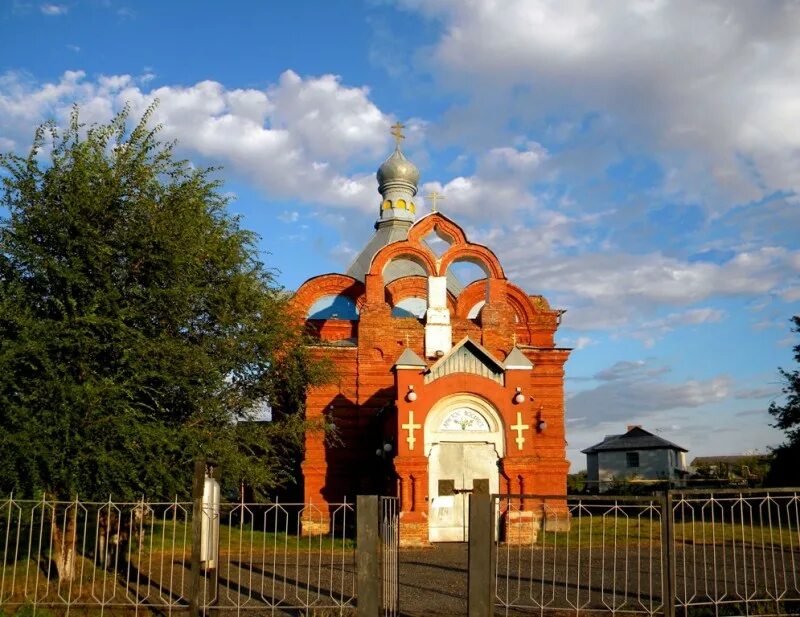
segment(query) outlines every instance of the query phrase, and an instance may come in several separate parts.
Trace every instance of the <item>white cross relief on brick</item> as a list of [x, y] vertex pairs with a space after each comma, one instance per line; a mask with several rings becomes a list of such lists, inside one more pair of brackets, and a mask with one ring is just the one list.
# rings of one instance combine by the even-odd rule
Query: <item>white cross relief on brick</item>
[[408, 423], [402, 425], [401, 428], [408, 431], [408, 435], [406, 438], [410, 450], [414, 450], [414, 445], [417, 439], [414, 435], [414, 431], [417, 429], [421, 429], [421, 424], [414, 423], [414, 414], [413, 410], [409, 410], [409, 419]]
[[517, 414], [517, 424], [511, 426], [511, 429], [517, 432], [517, 436], [515, 440], [519, 450], [522, 450], [525, 440], [523, 436], [523, 431], [529, 429], [529, 425], [525, 424], [522, 424], [522, 413], [518, 411]]

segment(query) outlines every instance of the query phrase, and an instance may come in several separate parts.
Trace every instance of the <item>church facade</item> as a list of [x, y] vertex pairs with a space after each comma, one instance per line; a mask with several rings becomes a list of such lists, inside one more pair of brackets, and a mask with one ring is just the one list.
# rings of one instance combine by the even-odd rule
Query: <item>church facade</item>
[[[309, 391], [305, 409], [309, 422], [332, 425], [333, 432], [308, 430], [302, 467], [306, 501], [322, 507], [368, 493], [395, 495], [400, 499], [401, 543], [405, 545], [445, 541], [464, 541], [467, 537], [467, 496], [471, 493], [565, 495], [568, 464], [565, 458], [564, 407], [564, 365], [571, 350], [555, 346], [554, 337], [563, 311], [553, 310], [542, 296], [530, 295], [508, 280], [502, 266], [490, 248], [470, 241], [457, 223], [435, 209], [437, 195], [433, 195], [433, 212], [417, 218], [415, 205], [420, 171], [401, 153], [399, 127], [395, 128], [398, 146], [376, 173], [382, 199], [374, 235], [346, 273], [326, 273], [306, 281], [294, 294], [294, 307], [315, 339], [314, 354], [329, 359], [334, 375], [329, 384]], [[480, 268], [481, 277], [463, 286], [456, 272], [462, 262]], [[303, 533], [327, 532], [308, 520]]]

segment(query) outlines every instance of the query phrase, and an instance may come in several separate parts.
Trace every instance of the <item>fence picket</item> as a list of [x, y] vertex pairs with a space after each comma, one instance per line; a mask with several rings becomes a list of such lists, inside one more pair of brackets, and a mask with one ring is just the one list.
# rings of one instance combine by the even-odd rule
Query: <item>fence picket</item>
[[[507, 615], [522, 611], [559, 614], [569, 610], [575, 614], [628, 615], [686, 615], [708, 609], [715, 615], [800, 614], [800, 597], [796, 554], [800, 545], [800, 492], [796, 489], [738, 489], [709, 492], [668, 491], [660, 497], [590, 496], [494, 495], [500, 513], [502, 537], [497, 541], [494, 610]], [[489, 534], [487, 525], [479, 532]]]

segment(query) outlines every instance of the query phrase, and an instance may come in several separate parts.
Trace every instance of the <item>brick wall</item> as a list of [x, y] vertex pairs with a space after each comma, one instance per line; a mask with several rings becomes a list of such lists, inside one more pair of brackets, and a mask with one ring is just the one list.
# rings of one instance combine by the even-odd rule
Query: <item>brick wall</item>
[[[307, 321], [308, 328], [320, 340], [313, 352], [329, 357], [336, 368], [336, 376], [328, 385], [308, 391], [306, 417], [313, 423], [335, 424], [335, 436], [325, 439], [323, 430], [308, 431], [303, 469], [306, 499], [318, 503], [353, 499], [359, 491], [397, 492], [402, 500], [402, 526], [409, 540], [424, 541], [427, 535], [427, 460], [421, 446], [414, 453], [407, 449], [400, 427], [410, 408], [405, 396], [411, 384], [419, 396], [414, 403], [415, 421], [424, 425], [425, 414], [438, 400], [455, 393], [470, 393], [489, 401], [501, 416], [505, 431], [506, 457], [501, 463], [500, 487], [502, 492], [565, 495], [568, 464], [565, 458], [564, 419], [564, 366], [570, 351], [553, 346], [561, 312], [552, 310], [542, 296], [529, 296], [505, 279], [502, 269], [489, 249], [468, 243], [459, 227], [438, 213], [424, 218], [411, 228], [408, 241], [394, 244], [407, 246], [414, 256], [428, 249], [418, 243], [439, 221], [455, 241], [445, 256], [420, 258], [429, 269], [460, 258], [485, 259], [490, 279], [469, 284], [459, 297], [448, 296], [454, 343], [468, 335], [502, 362], [516, 344], [533, 364], [532, 370], [506, 370], [504, 384], [466, 373], [453, 374], [424, 385], [423, 371], [393, 371], [394, 363], [407, 346], [424, 359], [424, 324], [416, 318], [392, 317], [391, 306], [406, 297], [427, 297], [425, 277], [415, 276], [399, 279], [384, 287], [380, 272], [387, 262], [384, 254], [402, 255], [401, 247], [391, 245], [377, 254], [365, 284], [343, 275], [333, 274], [312, 278], [299, 289], [294, 300], [299, 319], [320, 296], [341, 293], [352, 299], [360, 309], [359, 321], [335, 320]], [[510, 427], [517, 422], [519, 411], [528, 427], [521, 450], [515, 442], [517, 435]], [[386, 441], [393, 444], [395, 459], [375, 454]], [[487, 301], [477, 318], [467, 319], [470, 309], [481, 300]], [[513, 402], [517, 386], [526, 395], [523, 403]], [[540, 421], [546, 422], [546, 430], [536, 429]]]

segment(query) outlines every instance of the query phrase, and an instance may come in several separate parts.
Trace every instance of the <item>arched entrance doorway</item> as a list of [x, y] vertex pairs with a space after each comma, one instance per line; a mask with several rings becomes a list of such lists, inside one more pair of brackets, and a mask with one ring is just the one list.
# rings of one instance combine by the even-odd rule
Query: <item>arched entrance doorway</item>
[[425, 451], [428, 458], [429, 495], [428, 514], [429, 542], [462, 542], [468, 539], [468, 494], [473, 493], [499, 493], [498, 460], [504, 456], [505, 450], [503, 425], [497, 410], [484, 399], [470, 394], [457, 394], [441, 400], [430, 410], [425, 423]]

